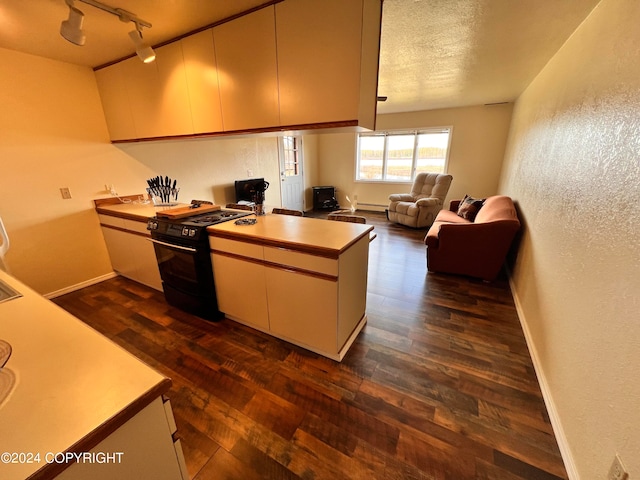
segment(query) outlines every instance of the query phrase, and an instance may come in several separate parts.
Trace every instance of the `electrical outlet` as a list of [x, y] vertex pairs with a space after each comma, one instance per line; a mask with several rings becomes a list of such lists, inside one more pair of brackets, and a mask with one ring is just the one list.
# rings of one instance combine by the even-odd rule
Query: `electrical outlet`
[[619, 456], [616, 453], [616, 455], [608, 473], [607, 480], [628, 480], [628, 473], [625, 468]]
[[247, 176], [249, 177], [253, 177], [254, 173], [253, 175], [253, 170], [249, 169], [247, 171]]
[[63, 199], [71, 199], [72, 197], [70, 191], [68, 187], [61, 187], [60, 190], [61, 195]]

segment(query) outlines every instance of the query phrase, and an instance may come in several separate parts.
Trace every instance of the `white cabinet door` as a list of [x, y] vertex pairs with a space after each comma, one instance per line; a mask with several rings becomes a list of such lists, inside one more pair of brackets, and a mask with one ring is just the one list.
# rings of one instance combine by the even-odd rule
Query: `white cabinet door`
[[181, 40], [192, 117], [194, 133], [222, 132], [223, 128], [217, 65], [214, 46], [212, 28], [202, 32], [186, 37]]
[[215, 49], [218, 69], [224, 131], [231, 131], [279, 126], [278, 88], [278, 79], [276, 53], [274, 6], [271, 6], [213, 28]]
[[[181, 463], [182, 452], [180, 445], [174, 444], [161, 398], [158, 398], [92, 449], [97, 458], [102, 458], [104, 463], [92, 463], [88, 462], [74, 463], [55, 478], [62, 480], [110, 480], [114, 479], [125, 480], [151, 479], [158, 480], [184, 480], [189, 477], [186, 468]], [[106, 462], [104, 454], [110, 454], [112, 461]]]
[[137, 138], [127, 87], [127, 79], [121, 62], [104, 68], [95, 72], [96, 79], [110, 138], [112, 140], [124, 140]]
[[180, 42], [175, 42], [156, 49], [156, 61], [146, 64], [135, 57], [120, 62], [127, 78], [127, 88], [136, 130], [137, 138], [150, 138], [193, 133], [193, 129], [186, 78], [182, 53], [182, 46]]
[[113, 270], [122, 275], [128, 278], [134, 278], [136, 275], [136, 266], [131, 260], [130, 240], [131, 234], [111, 228], [106, 227], [102, 227], [102, 231], [109, 254]]
[[266, 279], [270, 329], [272, 334], [302, 346], [306, 346], [312, 350], [317, 351], [336, 353], [338, 348], [337, 344], [338, 288], [337, 280], [331, 280], [315, 277], [309, 274], [296, 273], [283, 268], [266, 267]]
[[134, 267], [134, 275], [133, 279], [139, 282], [158, 290], [162, 291], [162, 283], [154, 248], [149, 236], [146, 226], [146, 222], [135, 221], [131, 220], [125, 220], [125, 229], [130, 232], [128, 241], [129, 245], [129, 253], [130, 261]]
[[375, 120], [381, 10], [380, 0], [296, 0], [275, 4], [280, 112], [281, 125], [296, 125], [318, 123], [349, 122], [354, 121], [367, 128], [373, 128]]
[[277, 3], [276, 11], [278, 67], [281, 119], [282, 125], [292, 125], [325, 122], [356, 120], [358, 112], [360, 77], [360, 41], [362, 21], [362, 2], [358, 0], [322, 0], [297, 0]]
[[113, 216], [99, 215], [100, 221], [103, 225], [102, 230], [111, 261], [112, 267], [115, 271], [124, 276], [158, 290], [162, 291], [162, 285], [154, 249], [152, 244], [148, 239], [146, 228], [146, 223], [137, 221], [128, 220]]
[[134, 275], [133, 279], [141, 283], [157, 290], [162, 291], [162, 283], [155, 253], [152, 243], [144, 237], [134, 235], [130, 235], [129, 244], [131, 259], [134, 264]]
[[214, 270], [216, 292], [219, 310], [230, 318], [265, 331], [269, 331], [269, 314], [267, 306], [267, 295], [265, 281], [265, 266], [248, 260], [243, 260], [220, 254], [213, 253], [211, 256]]

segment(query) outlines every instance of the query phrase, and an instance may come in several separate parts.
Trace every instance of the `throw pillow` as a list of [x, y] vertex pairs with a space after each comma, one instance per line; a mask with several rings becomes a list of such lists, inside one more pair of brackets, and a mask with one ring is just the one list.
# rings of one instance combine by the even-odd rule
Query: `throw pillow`
[[457, 214], [461, 217], [473, 222], [478, 212], [483, 205], [485, 199], [477, 199], [472, 197], [466, 194], [461, 202], [460, 202]]

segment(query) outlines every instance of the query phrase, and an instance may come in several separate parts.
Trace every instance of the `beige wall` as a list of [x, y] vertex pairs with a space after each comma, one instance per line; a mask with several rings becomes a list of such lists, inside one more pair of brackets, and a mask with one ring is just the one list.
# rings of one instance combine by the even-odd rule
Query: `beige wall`
[[[452, 174], [454, 179], [446, 201], [462, 197], [467, 194], [478, 197], [482, 197], [496, 194], [512, 110], [512, 104], [480, 106], [383, 115], [378, 115], [376, 130], [453, 126], [449, 157], [448, 172]], [[393, 193], [408, 192], [411, 185], [406, 183], [377, 183], [355, 182], [356, 133], [352, 133], [318, 134], [319, 180], [321, 184], [334, 185], [338, 190], [338, 199], [343, 206], [348, 206], [344, 195], [348, 195], [352, 199], [357, 194], [359, 207], [365, 209], [377, 209], [363, 204], [388, 205], [388, 195]]]
[[117, 148], [139, 162], [162, 175], [176, 179], [180, 188], [179, 201], [188, 203], [193, 199], [210, 200], [221, 205], [235, 201], [234, 180], [263, 176], [270, 184], [265, 196], [265, 208], [280, 205], [280, 190], [277, 137], [264, 136], [248, 136], [246, 137], [229, 137], [214, 139], [172, 140], [122, 144], [115, 144]]
[[[181, 189], [180, 200], [189, 202], [191, 198], [212, 199], [220, 203], [233, 200], [233, 179], [247, 177], [247, 169], [273, 183], [267, 194], [267, 202], [278, 206], [280, 201], [276, 138], [264, 136], [135, 144], [116, 146], [110, 144], [94, 75], [92, 70], [4, 49], [0, 49], [0, 154], [0, 211], [11, 240], [11, 247], [5, 260], [12, 274], [42, 294], [58, 292], [111, 274], [111, 266], [92, 201], [106, 195], [104, 184], [114, 184], [120, 195], [143, 193], [147, 178], [161, 174], [178, 179]], [[70, 187], [73, 199], [62, 200], [59, 187]]]
[[[112, 272], [91, 199], [100, 196], [106, 182], [114, 182], [125, 188], [134, 189], [133, 179], [142, 178], [151, 173], [145, 166], [132, 161], [109, 144], [100, 101], [92, 70], [6, 50], [0, 48], [0, 109], [0, 155], [2, 167], [0, 178], [0, 212], [11, 238], [11, 247], [5, 260], [13, 274], [41, 293], [48, 293]], [[59, 187], [70, 187], [73, 199], [62, 200]]]
[[640, 478], [640, 258], [640, 58], [637, 53], [640, 42], [640, 3], [635, 0], [603, 0], [518, 100], [516, 104], [500, 190], [515, 199], [526, 227], [511, 280], [524, 326], [528, 333], [542, 386], [546, 390], [560, 438], [570, 446], [565, 458], [571, 478], [604, 479], [615, 454], [619, 452], [633, 479]]

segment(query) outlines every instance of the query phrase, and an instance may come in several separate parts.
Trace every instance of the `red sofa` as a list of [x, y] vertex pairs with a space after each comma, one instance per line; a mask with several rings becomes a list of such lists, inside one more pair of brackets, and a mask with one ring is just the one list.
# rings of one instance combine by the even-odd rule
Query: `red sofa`
[[506, 196], [493, 196], [486, 199], [473, 221], [460, 217], [457, 213], [461, 200], [451, 200], [449, 210], [440, 210], [424, 241], [427, 247], [427, 267], [429, 271], [465, 275], [480, 278], [486, 281], [494, 280], [500, 271], [515, 236], [520, 228], [520, 223], [512, 199]]

